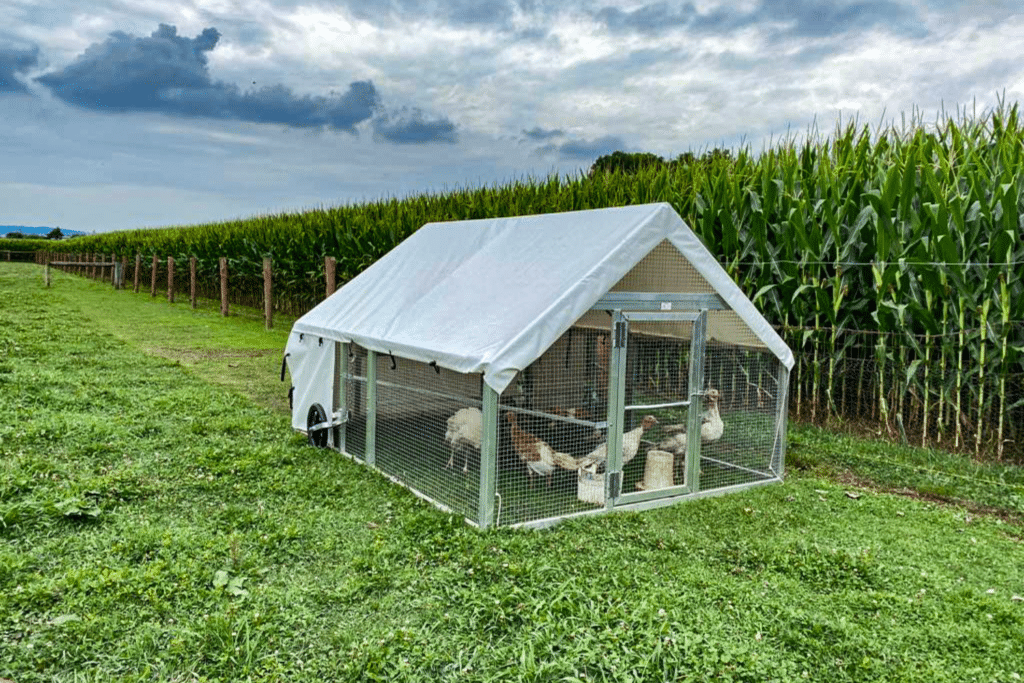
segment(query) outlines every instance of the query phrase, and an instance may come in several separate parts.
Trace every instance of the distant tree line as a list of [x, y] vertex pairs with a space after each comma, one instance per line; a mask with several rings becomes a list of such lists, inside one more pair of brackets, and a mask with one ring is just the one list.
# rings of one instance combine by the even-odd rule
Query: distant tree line
[[673, 159], [666, 159], [658, 155], [647, 152], [641, 152], [631, 153], [618, 151], [599, 157], [591, 167], [589, 172], [591, 176], [600, 173], [618, 172], [624, 174], [632, 174], [650, 168], [662, 168], [671, 169], [698, 164], [709, 165], [719, 161], [732, 161], [732, 154], [730, 150], [721, 148], [715, 148], [698, 156], [692, 152], [685, 152]]
[[[6, 233], [6, 239], [41, 239], [33, 235], [26, 235], [19, 231]], [[44, 239], [53, 240], [61, 240], [64, 236], [59, 227], [53, 229], [48, 232]]]

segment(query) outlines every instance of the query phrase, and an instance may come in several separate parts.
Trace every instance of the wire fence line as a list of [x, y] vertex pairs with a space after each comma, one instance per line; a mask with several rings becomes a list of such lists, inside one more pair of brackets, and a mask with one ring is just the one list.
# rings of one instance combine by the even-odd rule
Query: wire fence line
[[[983, 327], [973, 318], [945, 318], [943, 329], [932, 331], [914, 330], [912, 324], [886, 329], [868, 329], [828, 323], [823, 315], [815, 324], [775, 324], [775, 328], [793, 350], [797, 362], [791, 377], [790, 412], [795, 420], [831, 427], [864, 431], [912, 444], [1010, 462], [1024, 463], [1024, 320], [1018, 318], [988, 319]], [[269, 327], [274, 313], [297, 317], [314, 307], [333, 289], [333, 269], [327, 258], [320, 277], [307, 277], [301, 289], [287, 285], [270, 289], [271, 297], [267, 307], [265, 278], [246, 271], [223, 273], [208, 263], [197, 266], [193, 281], [189, 262], [176, 262], [174, 284], [169, 281], [168, 258], [144, 259], [88, 254], [61, 254], [58, 258], [78, 265], [59, 266], [65, 271], [100, 280], [113, 281], [115, 268], [93, 264], [121, 262], [123, 282], [153, 296], [170, 296], [176, 287], [180, 301], [189, 300], [194, 288], [196, 305], [208, 306], [221, 299], [222, 306], [235, 306], [234, 315], [259, 316], [261, 308]], [[40, 253], [35, 259], [43, 264], [59, 255]], [[846, 263], [851, 267], [877, 265]]]
[[[802, 339], [803, 329], [777, 328], [794, 351], [796, 364], [791, 375], [790, 414], [798, 421], [880, 435], [909, 444], [1019, 463], [1024, 462], [1024, 372], [1009, 366], [999, 372], [983, 374], [977, 363], [969, 364], [967, 343], [960, 345], [960, 331], [943, 336], [909, 336], [890, 334], [885, 349], [879, 349], [878, 330], [833, 330], [821, 327], [817, 338]], [[907, 360], [918, 353], [930, 359], [928, 363]], [[1018, 332], [1024, 329], [1024, 322], [1017, 322]]]

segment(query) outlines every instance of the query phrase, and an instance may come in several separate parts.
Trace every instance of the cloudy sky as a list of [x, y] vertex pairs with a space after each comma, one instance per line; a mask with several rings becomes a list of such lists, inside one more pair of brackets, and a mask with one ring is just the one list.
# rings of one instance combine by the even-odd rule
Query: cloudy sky
[[597, 156], [616, 150], [650, 151], [667, 157], [717, 146], [747, 145], [755, 152], [781, 137], [831, 130], [837, 121], [890, 122], [917, 111], [931, 122], [940, 110], [986, 109], [1003, 96], [1010, 102], [1024, 99], [1024, 3], [1019, 0], [760, 0], [675, 2], [640, 0], [98, 0], [3, 0], [0, 11], [0, 224], [39, 225], [94, 231], [195, 223], [484, 185], [586, 169]]

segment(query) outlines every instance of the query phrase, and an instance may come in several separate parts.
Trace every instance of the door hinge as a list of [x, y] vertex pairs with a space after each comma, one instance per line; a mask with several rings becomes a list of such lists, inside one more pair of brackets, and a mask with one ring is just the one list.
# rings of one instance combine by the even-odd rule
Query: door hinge
[[620, 496], [621, 492], [622, 472], [609, 472], [609, 497], [614, 500]]
[[627, 323], [623, 321], [615, 322], [615, 329], [613, 343], [613, 347], [618, 348], [625, 348], [626, 346], [628, 335], [628, 328]]

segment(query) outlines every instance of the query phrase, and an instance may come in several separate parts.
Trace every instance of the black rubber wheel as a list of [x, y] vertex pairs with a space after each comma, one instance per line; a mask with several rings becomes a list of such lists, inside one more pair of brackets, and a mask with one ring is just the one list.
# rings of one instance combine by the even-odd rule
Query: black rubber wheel
[[314, 404], [310, 407], [307, 417], [307, 436], [310, 444], [315, 447], [322, 448], [327, 448], [329, 439], [329, 427], [322, 427], [318, 429], [313, 429], [314, 425], [325, 423], [327, 422], [327, 414], [323, 407], [319, 404]]

